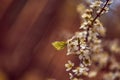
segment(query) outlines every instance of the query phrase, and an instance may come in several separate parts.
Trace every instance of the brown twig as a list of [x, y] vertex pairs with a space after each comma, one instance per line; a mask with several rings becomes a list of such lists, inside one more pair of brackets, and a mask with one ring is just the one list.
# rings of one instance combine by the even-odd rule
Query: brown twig
[[90, 24], [87, 30], [86, 42], [88, 42], [89, 31], [92, 26], [93, 28], [93, 25], [97, 18], [100, 17], [100, 16], [104, 10], [107, 5], [109, 1], [110, 0], [107, 0], [105, 4], [102, 8], [101, 10], [96, 16], [93, 20], [91, 24], [91, 26]]
[[105, 10], [104, 9], [107, 5], [109, 1], [110, 0], [107, 0], [105, 4], [101, 10], [96, 16], [93, 20], [91, 24], [91, 28], [92, 27], [97, 18], [100, 17], [101, 13]]

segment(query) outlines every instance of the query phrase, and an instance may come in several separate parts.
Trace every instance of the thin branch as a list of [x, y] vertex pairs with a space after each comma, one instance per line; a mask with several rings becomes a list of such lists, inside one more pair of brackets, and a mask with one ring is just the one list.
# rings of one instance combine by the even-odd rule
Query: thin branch
[[86, 42], [88, 42], [89, 31], [92, 26], [93, 28], [93, 25], [97, 18], [100, 17], [100, 16], [104, 10], [110, 0], [107, 0], [105, 4], [101, 9], [101, 10], [96, 16], [93, 20], [91, 24], [90, 26], [89, 24], [89, 28], [88, 26], [87, 31]]
[[105, 4], [101, 10], [96, 16], [93, 20], [91, 25], [91, 27], [99, 16], [100, 18], [101, 13], [103, 12], [109, 1], [110, 0], [107, 0]]

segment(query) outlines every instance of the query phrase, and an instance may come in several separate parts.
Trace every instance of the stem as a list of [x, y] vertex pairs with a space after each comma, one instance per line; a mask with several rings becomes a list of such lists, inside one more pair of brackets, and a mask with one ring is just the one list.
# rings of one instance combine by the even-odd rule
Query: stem
[[[92, 28], [94, 23], [99, 16], [100, 18], [101, 13], [105, 10], [104, 9], [107, 5], [110, 0], [106, 0], [106, 1], [105, 5], [101, 8], [101, 10], [96, 16], [93, 20], [91, 24], [91, 26], [90, 24], [88, 28], [87, 29], [87, 33], [85, 41], [89, 44], [88, 39], [89, 35], [89, 31], [91, 27]], [[79, 46], [80, 46], [80, 42], [78, 45]], [[78, 50], [80, 50], [80, 47], [79, 48]]]
[[109, 1], [110, 0], [107, 0], [105, 4], [101, 10], [96, 16], [93, 20], [91, 25], [91, 27], [99, 16], [100, 18], [101, 13], [105, 10], [104, 9], [107, 5]]
[[89, 24], [89, 27], [87, 29], [86, 41], [88, 44], [88, 40], [89, 32], [90, 28], [94, 26], [93, 25], [97, 18], [100, 17], [101, 13], [105, 10], [104, 9], [107, 5], [109, 1], [110, 0], [106, 0], [106, 2], [104, 6], [103, 6], [101, 10], [96, 16], [93, 20], [91, 24], [90, 26]]

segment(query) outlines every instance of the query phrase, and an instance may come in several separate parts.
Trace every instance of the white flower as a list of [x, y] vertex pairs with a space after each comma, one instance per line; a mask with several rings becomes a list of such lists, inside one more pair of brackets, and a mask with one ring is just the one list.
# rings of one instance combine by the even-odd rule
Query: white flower
[[81, 26], [80, 25], [80, 29], [87, 29], [88, 27], [88, 23], [87, 22], [83, 22]]
[[87, 34], [87, 32], [85, 31], [79, 31], [81, 32], [76, 32], [75, 36], [81, 39], [81, 38], [85, 38]]
[[85, 13], [82, 15], [82, 19], [83, 18], [87, 20], [91, 18], [92, 16], [89, 14]]
[[89, 57], [91, 53], [90, 52], [89, 50], [85, 49], [86, 50], [81, 49], [79, 55], [79, 59], [82, 60], [84, 58]]
[[87, 72], [89, 69], [88, 68], [83, 66], [80, 66], [76, 68], [77, 69], [72, 70], [74, 74], [78, 76], [83, 74]]
[[67, 40], [67, 55], [74, 54], [78, 54], [78, 50], [79, 52], [80, 48], [83, 49], [85, 49], [87, 45], [86, 44], [85, 40], [87, 33], [86, 31], [80, 31], [82, 32], [78, 32], [73, 36], [75, 37], [70, 38], [72, 39]]
[[101, 1], [96, 1], [89, 6], [92, 8], [99, 8], [103, 2]]
[[69, 60], [68, 59], [68, 63], [65, 64], [66, 69], [67, 67], [66, 71], [69, 71], [73, 68], [74, 64], [75, 63], [73, 63]]
[[73, 74], [71, 73], [69, 73], [70, 79], [71, 80], [73, 78]]
[[97, 71], [90, 71], [88, 77], [91, 78], [96, 77], [97, 73]]
[[83, 64], [86, 66], [90, 66], [91, 64], [91, 60], [89, 56], [87, 56], [83, 58]]
[[113, 2], [113, 0], [110, 0], [108, 3], [108, 5], [111, 5]]

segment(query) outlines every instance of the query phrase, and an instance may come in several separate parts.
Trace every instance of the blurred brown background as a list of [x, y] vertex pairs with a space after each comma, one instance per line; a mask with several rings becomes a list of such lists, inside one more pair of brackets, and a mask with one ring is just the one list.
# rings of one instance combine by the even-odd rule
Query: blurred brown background
[[[68, 76], [66, 72], [65, 71], [64, 65], [67, 61], [68, 59], [69, 58], [65, 56], [66, 51], [65, 50], [61, 51], [57, 51], [51, 46], [51, 42], [58, 40], [65, 40], [72, 36], [77, 29], [78, 29], [80, 25], [80, 21], [79, 16], [76, 10], [76, 5], [78, 1], [76, 0], [0, 0], [0, 80], [47, 80], [51, 79], [62, 80], [68, 80]], [[119, 14], [120, 12], [118, 7], [120, 6], [115, 3], [114, 4], [116, 5], [111, 6], [111, 12], [103, 17], [102, 18], [104, 25], [108, 27], [107, 38], [109, 39], [120, 38], [120, 16]], [[115, 0], [118, 1], [120, 0]]]

